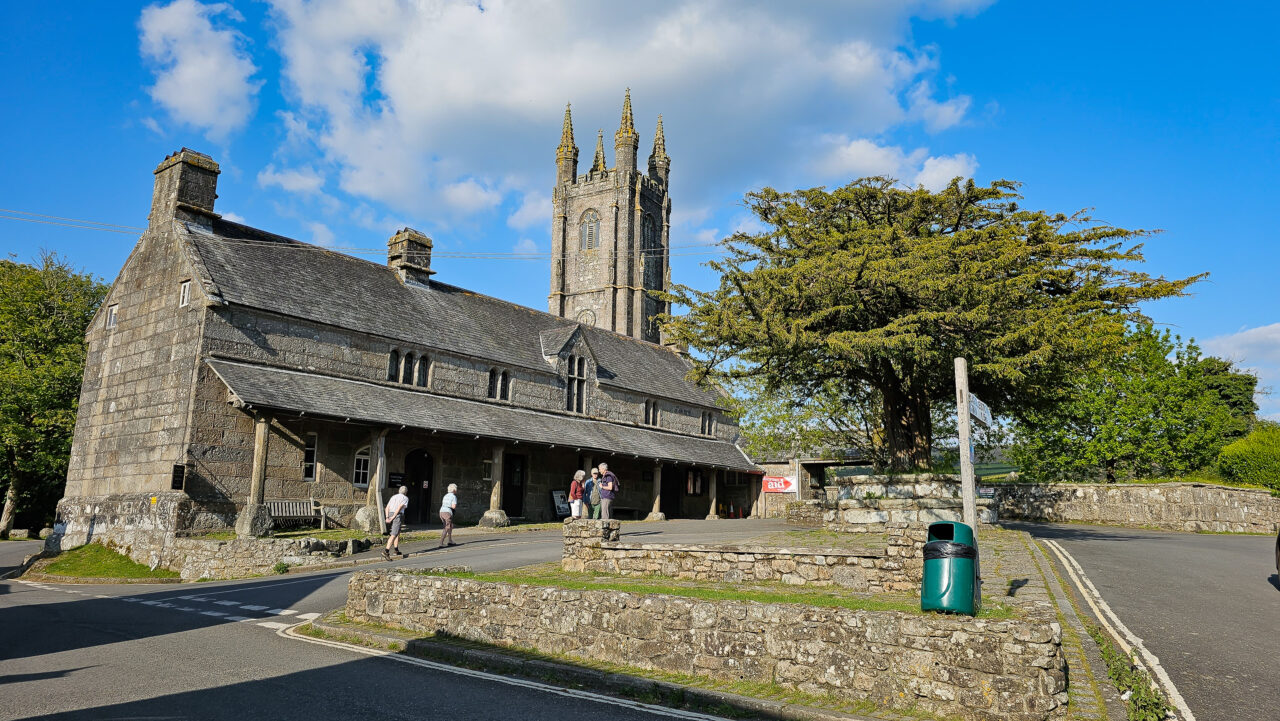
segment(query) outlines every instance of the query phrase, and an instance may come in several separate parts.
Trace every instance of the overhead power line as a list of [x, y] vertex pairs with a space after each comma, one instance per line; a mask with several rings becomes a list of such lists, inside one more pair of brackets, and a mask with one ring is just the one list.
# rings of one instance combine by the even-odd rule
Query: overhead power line
[[[0, 220], [10, 220], [131, 235], [144, 232], [146, 228], [0, 208]], [[386, 247], [367, 247], [323, 246], [299, 241], [293, 244], [269, 239], [213, 237], [220, 242], [267, 246], [286, 249], [332, 251], [361, 255], [380, 255], [386, 253]], [[433, 251], [434, 258], [502, 260], [538, 260], [551, 259], [551, 251], [512, 252], [490, 251], [442, 251]], [[705, 255], [714, 255], [723, 251], [716, 244], [698, 243], [673, 244], [665, 255], [669, 257]], [[618, 256], [662, 256], [661, 251], [641, 250], [621, 252]], [[700, 249], [674, 253], [669, 250]], [[602, 249], [596, 252], [613, 255]]]

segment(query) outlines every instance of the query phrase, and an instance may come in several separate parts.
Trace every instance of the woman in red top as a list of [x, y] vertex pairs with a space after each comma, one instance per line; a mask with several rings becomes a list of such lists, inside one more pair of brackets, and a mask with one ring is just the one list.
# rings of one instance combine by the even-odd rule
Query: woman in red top
[[571, 509], [571, 516], [575, 519], [581, 518], [582, 502], [584, 491], [584, 487], [583, 480], [585, 476], [585, 472], [579, 469], [575, 474], [569, 490], [569, 497]]

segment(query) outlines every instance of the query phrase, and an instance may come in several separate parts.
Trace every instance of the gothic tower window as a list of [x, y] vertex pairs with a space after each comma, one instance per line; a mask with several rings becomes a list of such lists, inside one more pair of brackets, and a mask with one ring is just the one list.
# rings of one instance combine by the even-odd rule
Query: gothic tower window
[[580, 250], [589, 250], [598, 248], [600, 243], [599, 236], [599, 215], [594, 209], [585, 211], [582, 217], [580, 225]]

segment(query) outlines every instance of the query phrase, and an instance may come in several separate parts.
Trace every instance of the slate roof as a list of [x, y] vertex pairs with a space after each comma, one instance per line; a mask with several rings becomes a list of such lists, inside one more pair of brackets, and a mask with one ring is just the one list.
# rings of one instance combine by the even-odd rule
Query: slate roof
[[[180, 224], [213, 291], [229, 302], [447, 351], [459, 352], [503, 365], [550, 371], [542, 349], [561, 336], [566, 340], [578, 326], [576, 322], [432, 280], [428, 289], [403, 284], [389, 267], [217, 218], [209, 230], [194, 224]], [[684, 379], [692, 364], [665, 347], [584, 325], [580, 328], [595, 358], [601, 384], [708, 408], [715, 408], [719, 392]]]
[[662, 431], [436, 395], [417, 388], [392, 386], [217, 359], [205, 360], [240, 401], [249, 405], [326, 417], [390, 425], [400, 425], [463, 434], [577, 448], [741, 471], [759, 471], [734, 444], [719, 440], [687, 436]]

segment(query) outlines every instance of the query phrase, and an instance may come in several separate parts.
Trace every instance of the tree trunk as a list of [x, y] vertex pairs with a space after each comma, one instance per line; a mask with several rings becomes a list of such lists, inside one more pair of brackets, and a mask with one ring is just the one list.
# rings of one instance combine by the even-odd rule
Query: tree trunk
[[3, 511], [0, 515], [0, 540], [9, 538], [17, 508], [17, 495], [20, 482], [15, 453], [11, 446], [7, 451], [7, 459], [10, 472], [10, 480], [5, 497]]
[[1106, 460], [1104, 464], [1105, 470], [1105, 475], [1106, 483], [1116, 483], [1116, 478], [1115, 471], [1117, 463], [1116, 459], [1112, 458]]
[[921, 393], [904, 390], [896, 377], [882, 386], [886, 443], [891, 469], [900, 471], [927, 470], [931, 464], [932, 430], [928, 399]]

